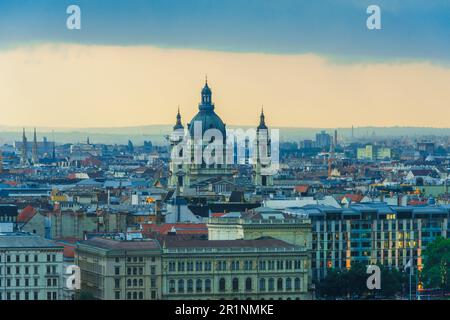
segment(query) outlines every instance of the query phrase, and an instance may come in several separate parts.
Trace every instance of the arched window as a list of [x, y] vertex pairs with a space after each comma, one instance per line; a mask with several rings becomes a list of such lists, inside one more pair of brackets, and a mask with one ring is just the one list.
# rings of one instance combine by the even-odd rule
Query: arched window
[[252, 280], [249, 276], [246, 280], [245, 285], [245, 290], [247, 291], [251, 291], [252, 289]]
[[235, 292], [239, 291], [239, 279], [237, 278], [233, 278], [232, 283], [232, 290]]
[[191, 279], [187, 280], [187, 292], [193, 292], [193, 281], [194, 280]]
[[286, 290], [292, 290], [292, 282], [291, 278], [286, 278], [286, 286], [285, 284]]
[[179, 279], [178, 282], [178, 292], [184, 292], [184, 281], [183, 279]]
[[133, 292], [133, 299], [136, 300], [137, 300], [137, 292]]
[[273, 278], [269, 278], [268, 283], [268, 289], [269, 291], [273, 291], [274, 289], [274, 280]]
[[143, 284], [143, 279], [139, 279], [139, 286], [141, 286], [142, 288]]
[[137, 279], [133, 279], [133, 286], [136, 287], [137, 285]]
[[128, 279], [127, 282], [127, 286], [130, 287], [131, 285], [131, 279]]
[[223, 292], [224, 290], [225, 292], [225, 280], [224, 278], [220, 278], [219, 283], [219, 291]]
[[196, 282], [196, 291], [198, 292], [202, 292], [202, 281], [201, 279], [197, 279]]
[[300, 290], [301, 286], [301, 283], [300, 278], [296, 277], [298, 278], [295, 278], [294, 286], [295, 290]]
[[128, 292], [127, 295], [127, 299], [130, 300], [131, 300], [131, 296], [132, 298], [131, 293], [132, 292]]
[[266, 280], [265, 278], [261, 278], [259, 281], [259, 290], [261, 291], [265, 291], [266, 289]]
[[170, 280], [169, 283], [169, 292], [173, 293], [174, 291], [175, 293], [175, 282], [174, 280]]
[[143, 298], [143, 292], [141, 292], [143, 291], [139, 292], [139, 299], [142, 300]]
[[205, 282], [205, 292], [210, 292], [211, 290], [211, 281], [210, 279], [206, 279]]
[[277, 290], [283, 290], [283, 280], [282, 278], [278, 278], [277, 281]]

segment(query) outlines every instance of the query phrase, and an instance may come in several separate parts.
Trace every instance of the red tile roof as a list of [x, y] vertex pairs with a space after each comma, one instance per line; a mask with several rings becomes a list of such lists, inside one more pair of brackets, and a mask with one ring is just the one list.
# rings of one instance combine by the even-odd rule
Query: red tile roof
[[364, 197], [363, 195], [359, 194], [345, 194], [343, 198], [345, 198], [349, 199], [353, 202], [360, 202]]
[[37, 212], [35, 208], [30, 205], [29, 205], [23, 209], [19, 214], [17, 218], [17, 221], [20, 222], [25, 223], [32, 219]]
[[299, 193], [304, 193], [308, 192], [309, 186], [310, 185], [297, 185], [299, 186], [295, 186], [295, 191]]

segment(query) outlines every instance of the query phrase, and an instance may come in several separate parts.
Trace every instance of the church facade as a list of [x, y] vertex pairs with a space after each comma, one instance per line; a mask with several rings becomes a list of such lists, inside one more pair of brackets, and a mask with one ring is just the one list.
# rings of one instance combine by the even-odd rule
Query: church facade
[[[178, 187], [182, 190], [193, 188], [206, 181], [220, 179], [224, 181], [232, 180], [237, 171], [237, 151], [235, 144], [236, 137], [227, 136], [226, 125], [215, 111], [215, 106], [212, 100], [212, 92], [207, 81], [201, 92], [201, 101], [198, 106], [198, 112], [185, 127], [182, 123], [180, 111], [176, 114], [176, 123], [169, 138], [171, 149], [171, 158], [169, 166], [169, 187], [174, 189]], [[268, 128], [265, 123], [265, 116], [262, 110], [260, 117], [260, 122], [256, 130], [256, 135], [252, 142], [244, 141], [253, 145], [254, 154], [251, 161], [252, 169], [252, 179], [255, 186], [271, 186], [273, 182], [272, 174], [265, 170], [268, 164], [260, 160], [265, 156], [270, 158], [271, 148], [270, 140], [268, 136]], [[215, 161], [208, 161], [206, 154], [210, 155]], [[216, 148], [211, 148], [212, 144]]]

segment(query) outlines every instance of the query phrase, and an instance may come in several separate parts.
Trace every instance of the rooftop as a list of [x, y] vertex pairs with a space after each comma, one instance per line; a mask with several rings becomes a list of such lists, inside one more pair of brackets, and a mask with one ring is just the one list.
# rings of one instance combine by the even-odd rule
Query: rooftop
[[54, 248], [63, 249], [63, 246], [57, 244], [53, 241], [44, 238], [39, 236], [26, 233], [22, 233], [18, 232], [19, 233], [6, 233], [0, 234], [0, 248]]

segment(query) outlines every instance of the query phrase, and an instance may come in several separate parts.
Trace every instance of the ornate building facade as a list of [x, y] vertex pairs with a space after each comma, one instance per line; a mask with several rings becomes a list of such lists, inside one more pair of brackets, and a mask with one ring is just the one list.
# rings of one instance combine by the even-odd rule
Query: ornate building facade
[[[227, 135], [226, 125], [216, 113], [214, 104], [212, 100], [212, 92], [207, 81], [201, 92], [201, 101], [198, 107], [199, 111], [187, 125], [186, 130], [182, 123], [179, 109], [176, 118], [176, 123], [169, 138], [171, 149], [171, 159], [169, 167], [169, 187], [183, 190], [187, 188], [195, 188], [196, 185], [213, 178], [227, 180], [231, 180], [236, 172], [236, 157], [235, 136], [232, 140]], [[264, 156], [260, 153], [263, 152], [270, 157], [271, 146], [267, 127], [265, 123], [265, 117], [262, 111], [259, 125], [256, 129], [256, 140], [251, 142], [256, 153], [256, 157], [252, 157], [251, 163], [253, 167], [253, 181], [256, 186], [269, 186], [273, 184], [272, 178], [266, 169], [267, 164], [259, 160]], [[212, 163], [205, 160], [205, 152], [213, 144], [222, 146], [209, 153], [216, 159]], [[259, 147], [264, 137], [265, 146]], [[218, 136], [221, 140], [215, 140]]]

